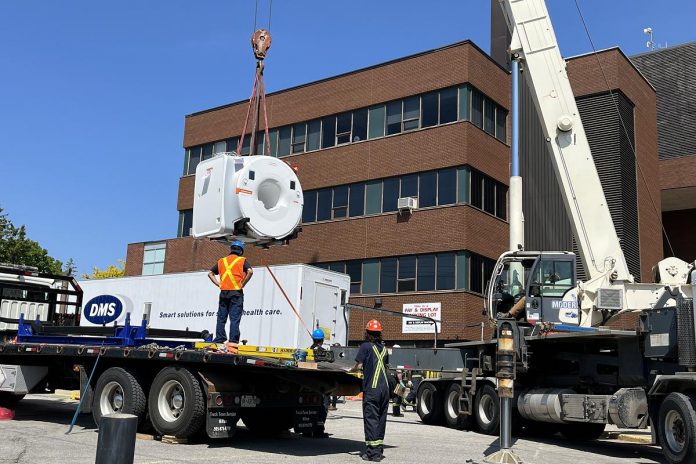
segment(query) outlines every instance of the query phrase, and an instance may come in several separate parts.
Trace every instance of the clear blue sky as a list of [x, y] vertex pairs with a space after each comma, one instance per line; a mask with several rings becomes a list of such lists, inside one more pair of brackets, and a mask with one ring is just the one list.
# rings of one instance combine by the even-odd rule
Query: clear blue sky
[[[3, 0], [0, 5], [0, 205], [16, 224], [26, 224], [29, 234], [58, 259], [74, 258], [81, 273], [125, 258], [127, 243], [175, 237], [178, 217], [176, 209], [177, 183], [182, 170], [184, 115], [248, 97], [255, 67], [249, 43], [254, 21], [255, 1], [170, 0], [72, 1]], [[364, 67], [469, 38], [487, 51], [489, 47], [489, 0], [428, 1], [382, 1], [276, 0], [273, 4], [271, 31], [274, 41], [266, 62], [266, 87], [270, 92]], [[693, 25], [696, 9], [694, 2], [627, 0], [579, 0], [597, 48], [619, 45], [629, 55], [645, 51], [644, 27], [652, 26], [657, 43], [673, 45], [696, 40]], [[563, 54], [568, 56], [591, 51], [572, 0], [547, 0]], [[267, 25], [269, 0], [259, 0], [258, 27]]]

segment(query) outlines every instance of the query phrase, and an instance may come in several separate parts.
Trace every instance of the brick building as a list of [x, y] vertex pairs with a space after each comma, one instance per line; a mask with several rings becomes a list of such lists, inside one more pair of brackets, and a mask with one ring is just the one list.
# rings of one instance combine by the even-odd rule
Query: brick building
[[[496, 258], [507, 248], [507, 189], [510, 153], [509, 140], [510, 74], [469, 40], [459, 43], [267, 95], [271, 152], [297, 167], [305, 196], [302, 232], [289, 246], [247, 252], [252, 264], [311, 263], [350, 274], [352, 302], [372, 307], [377, 303], [399, 312], [406, 303], [441, 303], [441, 341], [477, 339], [485, 329], [481, 294]], [[654, 89], [617, 48], [599, 54], [609, 72], [612, 96], [627, 115], [632, 113], [636, 127], [625, 134], [613, 120], [588, 117], [606, 104], [606, 86], [593, 56], [576, 57], [569, 62], [569, 73], [594, 151], [606, 148], [606, 163], [598, 171], [620, 194], [610, 206], [628, 245], [627, 255], [635, 254], [637, 274], [646, 280], [646, 269], [661, 257], [660, 215], [646, 207], [646, 190], [660, 188], [641, 184], [615, 167], [627, 156], [620, 149], [628, 140], [638, 147], [638, 162], [646, 172], [657, 172], [657, 143]], [[185, 158], [178, 196], [179, 226], [177, 239], [128, 244], [126, 275], [164, 273], [206, 269], [227, 250], [224, 245], [188, 237], [191, 224], [195, 165], [201, 160], [236, 147], [248, 103], [244, 101], [187, 115], [184, 136]], [[546, 250], [548, 242], [569, 243], [573, 238], [561, 224], [554, 234], [545, 233], [544, 208], [555, 207], [555, 179], [527, 164], [526, 233]], [[397, 317], [384, 317], [387, 339], [404, 343], [427, 343], [433, 335], [403, 333]], [[375, 314], [358, 311], [351, 314], [350, 339], [360, 339], [365, 323]], [[419, 206], [411, 213], [397, 211], [397, 199], [416, 196]], [[529, 130], [528, 150], [533, 151], [535, 134]]]

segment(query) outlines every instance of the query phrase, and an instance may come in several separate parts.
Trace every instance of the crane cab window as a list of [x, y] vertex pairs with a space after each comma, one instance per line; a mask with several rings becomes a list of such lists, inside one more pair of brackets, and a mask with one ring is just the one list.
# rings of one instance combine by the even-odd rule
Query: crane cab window
[[564, 261], [542, 260], [539, 266], [536, 281], [540, 284], [542, 296], [551, 297], [562, 297], [564, 293], [573, 286], [573, 261]]

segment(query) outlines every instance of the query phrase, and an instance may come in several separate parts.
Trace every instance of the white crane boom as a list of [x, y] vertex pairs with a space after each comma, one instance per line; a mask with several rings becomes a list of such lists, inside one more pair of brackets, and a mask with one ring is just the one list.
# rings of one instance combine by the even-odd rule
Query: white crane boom
[[513, 57], [518, 57], [525, 65], [525, 74], [541, 123], [543, 131], [552, 154], [552, 163], [561, 189], [564, 202], [589, 280], [612, 272], [614, 281], [633, 282], [617, 236], [566, 71], [566, 63], [560, 53], [553, 27], [544, 0], [499, 0], [512, 35], [510, 51]]

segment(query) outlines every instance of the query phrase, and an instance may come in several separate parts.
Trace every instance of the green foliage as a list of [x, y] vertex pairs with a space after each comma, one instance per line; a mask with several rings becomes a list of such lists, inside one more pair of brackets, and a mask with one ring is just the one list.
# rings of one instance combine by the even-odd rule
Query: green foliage
[[37, 242], [27, 238], [26, 229], [24, 225], [18, 227], [13, 224], [0, 207], [0, 262], [20, 265], [33, 266], [38, 268], [40, 272], [59, 274], [63, 273], [62, 262], [49, 256], [47, 250], [41, 247]]
[[110, 265], [102, 270], [94, 266], [91, 274], [82, 273], [82, 279], [94, 280], [110, 278], [114, 278], [123, 277], [125, 274], [125, 260], [119, 259], [117, 265]]

